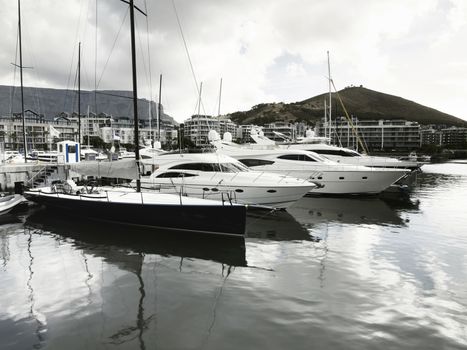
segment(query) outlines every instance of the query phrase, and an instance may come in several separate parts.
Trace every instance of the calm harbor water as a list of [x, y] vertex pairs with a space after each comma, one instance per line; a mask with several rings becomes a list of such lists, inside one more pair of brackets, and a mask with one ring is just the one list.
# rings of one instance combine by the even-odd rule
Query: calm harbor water
[[0, 349], [354, 349], [467, 349], [467, 163], [425, 165], [413, 193], [407, 198], [303, 198], [287, 212], [253, 213], [248, 216], [248, 236], [244, 239], [216, 238], [134, 229], [54, 216], [50, 212], [37, 209], [0, 218]]

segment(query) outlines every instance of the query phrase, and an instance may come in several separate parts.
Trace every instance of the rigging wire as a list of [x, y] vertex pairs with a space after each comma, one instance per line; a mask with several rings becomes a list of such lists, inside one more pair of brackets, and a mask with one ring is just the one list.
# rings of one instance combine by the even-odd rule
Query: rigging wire
[[69, 90], [69, 86], [72, 72], [74, 65], [74, 60], [76, 52], [77, 43], [79, 42], [79, 38], [80, 24], [82, 19], [83, 9], [83, 2], [81, 1], [77, 27], [76, 27], [74, 44], [72, 52], [72, 54], [69, 71], [67, 78], [67, 80], [65, 96], [63, 100], [63, 105], [62, 110], [65, 111], [66, 109], [66, 102], [69, 96], [70, 91]]
[[[190, 67], [194, 81], [196, 88], [197, 94], [197, 98], [199, 98], [200, 92], [199, 84], [198, 84], [196, 76], [191, 58], [183, 31], [181, 23], [175, 3], [175, 0], [172, 0], [172, 3], [174, 10], [176, 18], [180, 32], [184, 46], [188, 59]], [[203, 113], [206, 114], [203, 104], [201, 100], [201, 106], [203, 110]]]
[[17, 70], [17, 59], [18, 53], [19, 47], [18, 49], [19, 43], [19, 29], [17, 28], [16, 42], [15, 55], [14, 65], [13, 82], [12, 86], [10, 88], [10, 116], [13, 117], [13, 98], [14, 100], [16, 90], [15, 89], [16, 78]]
[[127, 8], [119, 29], [115, 38], [108, 56], [102, 71], [95, 87], [95, 91], [99, 87], [102, 80], [104, 74], [107, 68], [109, 62], [114, 50], [124, 24], [125, 24], [127, 18], [129, 14], [129, 8]]

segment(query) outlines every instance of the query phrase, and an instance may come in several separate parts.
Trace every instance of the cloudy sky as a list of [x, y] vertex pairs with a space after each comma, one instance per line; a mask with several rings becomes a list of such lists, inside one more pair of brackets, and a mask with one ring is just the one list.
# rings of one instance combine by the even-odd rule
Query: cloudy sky
[[[327, 50], [331, 58], [331, 74], [338, 89], [351, 85], [361, 85], [374, 90], [400, 96], [467, 120], [467, 1], [462, 0], [158, 0], [134, 0], [137, 7], [147, 9], [148, 19], [136, 11], [137, 31], [139, 96], [157, 100], [159, 75], [163, 75], [162, 101], [166, 112], [180, 122], [195, 113], [198, 99], [197, 84], [202, 83], [203, 113], [217, 115], [220, 79], [223, 79], [221, 113], [246, 110], [259, 103], [299, 101], [327, 91]], [[62, 88], [74, 88], [78, 42], [82, 41], [82, 89], [131, 89], [130, 49], [128, 6], [119, 0], [22, 0], [23, 46], [23, 65], [35, 67], [25, 71], [24, 81], [26, 86]], [[10, 63], [15, 61], [17, 33], [17, 2], [13, 0], [0, 0], [1, 11], [0, 32], [0, 85], [20, 84], [18, 74]], [[177, 19], [177, 13], [189, 54], [189, 60]]]

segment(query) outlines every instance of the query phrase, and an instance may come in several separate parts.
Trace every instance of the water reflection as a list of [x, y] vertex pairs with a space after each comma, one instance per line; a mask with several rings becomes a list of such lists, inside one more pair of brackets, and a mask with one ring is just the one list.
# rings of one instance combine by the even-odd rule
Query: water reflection
[[[48, 323], [39, 311], [49, 299], [41, 290], [38, 295], [34, 288], [35, 270], [39, 268], [39, 276], [57, 275], [66, 280], [66, 285], [56, 285], [53, 289], [55, 293], [62, 293], [68, 290], [71, 294], [59, 302], [55, 302], [49, 313], [56, 319], [61, 320], [64, 312], [71, 312], [70, 319], [74, 319], [75, 323], [100, 324], [103, 332], [108, 334], [100, 340], [109, 346], [118, 346], [145, 349], [148, 338], [154, 341], [146, 331], [157, 324], [155, 305], [157, 282], [157, 270], [155, 264], [167, 263], [164, 269], [170, 268], [171, 261], [178, 257], [179, 263], [178, 270], [182, 272], [184, 261], [188, 263], [188, 274], [194, 273], [193, 266], [199, 259], [212, 262], [220, 263], [221, 284], [212, 301], [212, 314], [207, 333], [209, 335], [216, 321], [217, 305], [221, 298], [226, 281], [236, 266], [246, 266], [244, 238], [234, 237], [218, 237], [210, 235], [192, 235], [185, 233], [165, 232], [82, 221], [69, 221], [65, 218], [51, 218], [50, 212], [39, 210], [28, 217], [25, 222], [23, 231], [27, 242], [25, 249], [28, 253], [29, 259], [27, 286], [29, 307], [28, 318], [13, 322], [13, 317], [0, 314], [0, 323], [14, 335], [11, 342], [17, 348], [30, 344], [35, 348], [41, 348], [47, 340], [46, 335]], [[47, 248], [54, 241], [62, 259], [64, 251], [71, 247], [73, 257], [67, 257], [62, 266], [66, 270], [67, 264], [72, 264], [73, 277], [71, 281], [62, 271], [58, 273], [36, 266], [35, 247], [39, 245], [41, 240], [47, 240]], [[35, 340], [28, 336], [18, 340], [18, 334], [35, 335]], [[135, 277], [137, 282], [129, 280], [125, 270]], [[105, 282], [109, 275], [115, 275], [112, 282]], [[209, 266], [207, 271], [195, 271], [204, 274], [213, 269]], [[74, 332], [79, 334], [84, 331], [78, 327]], [[79, 271], [79, 265], [84, 266], [84, 273]], [[41, 256], [38, 260], [44, 262], [45, 257]], [[54, 257], [48, 257], [53, 265]], [[168, 260], [162, 260], [158, 257], [167, 257]], [[154, 269], [149, 271], [150, 265], [154, 265]], [[58, 346], [49, 342], [48, 346]], [[100, 310], [96, 306], [101, 303]], [[41, 306], [37, 307], [38, 299]]]
[[[70, 221], [39, 210], [26, 219], [26, 229], [16, 217], [6, 218], [0, 229], [0, 349], [26, 349], [44, 347], [52, 349], [162, 349], [308, 349], [310, 344], [323, 349], [463, 349], [467, 346], [465, 333], [467, 297], [464, 282], [467, 277], [465, 199], [467, 195], [467, 167], [464, 176], [447, 176], [428, 173], [422, 174], [413, 193], [403, 198], [305, 198], [290, 212], [251, 213], [247, 219], [248, 237], [240, 242], [196, 235], [190, 236], [95, 223]], [[309, 232], [322, 238], [315, 241]]]
[[258, 238], [279, 241], [289, 241], [298, 240], [313, 241], [317, 239], [308, 233], [309, 232], [289, 213], [285, 211], [272, 211], [268, 212], [262, 211], [250, 211], [247, 216], [247, 220], [246, 224], [247, 228], [247, 238]]
[[364, 224], [389, 225], [403, 226], [405, 223], [396, 209], [398, 204], [400, 208], [407, 207], [417, 208], [417, 204], [408, 199], [403, 201], [395, 200], [383, 200], [377, 197], [334, 198], [328, 197], [304, 197], [290, 208], [288, 210], [291, 215], [299, 222], [307, 228], [316, 224], [325, 223]]
[[167, 231], [151, 228], [143, 228], [109, 223], [105, 224], [84, 219], [79, 221], [73, 219], [72, 224], [65, 218], [56, 218], [48, 209], [36, 211], [26, 219], [25, 226], [34, 228], [74, 239], [73, 244], [81, 249], [89, 249], [91, 254], [96, 252], [96, 246], [100, 250], [98, 254], [109, 254], [103, 257], [110, 262], [130, 271], [134, 272], [137, 267], [131, 266], [131, 262], [126, 258], [130, 252], [136, 252], [142, 254], [154, 254], [166, 256], [177, 256], [181, 258], [195, 258], [215, 261], [223, 264], [235, 266], [246, 266], [244, 237], [217, 236], [174, 231]]
[[5, 214], [0, 216], [0, 258], [2, 261], [2, 267], [5, 269], [7, 265], [10, 258], [10, 252], [9, 241], [8, 236], [13, 233], [16, 229], [22, 228], [23, 224], [21, 220], [17, 217], [13, 215], [9, 214]]

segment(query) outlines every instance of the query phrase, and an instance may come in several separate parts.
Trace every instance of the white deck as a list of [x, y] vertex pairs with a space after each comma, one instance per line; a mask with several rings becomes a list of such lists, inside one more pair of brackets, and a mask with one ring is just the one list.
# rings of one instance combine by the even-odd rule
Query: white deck
[[69, 200], [86, 201], [94, 201], [116, 203], [141, 204], [156, 205], [185, 205], [208, 206], [221, 206], [230, 205], [230, 203], [223, 203], [219, 201], [209, 200], [170, 194], [156, 193], [146, 193], [142, 192], [138, 193], [131, 189], [114, 189], [102, 190], [98, 193], [76, 195], [76, 194], [55, 193], [49, 186], [35, 190], [27, 191], [24, 193], [29, 194], [60, 198]]

